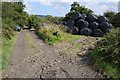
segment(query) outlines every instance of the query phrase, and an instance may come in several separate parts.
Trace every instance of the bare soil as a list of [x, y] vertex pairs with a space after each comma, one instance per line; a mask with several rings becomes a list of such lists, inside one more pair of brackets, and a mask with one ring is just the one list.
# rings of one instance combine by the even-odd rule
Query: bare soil
[[[2, 77], [5, 78], [42, 78], [40, 79], [45, 78], [98, 78], [102, 77], [101, 74], [100, 74], [93, 69], [93, 65], [92, 61], [87, 54], [87, 56], [78, 56], [77, 53], [75, 53], [76, 55], [71, 54], [74, 52], [69, 53], [71, 52], [64, 49], [69, 49], [76, 44], [75, 42], [71, 43], [67, 46], [63, 46], [61, 47], [58, 45], [53, 45], [55, 46], [49, 45], [47, 44], [37, 37], [37, 35], [30, 31], [24, 30], [19, 33], [18, 34], [17, 39], [11, 53], [11, 55], [9, 59], [9, 63], [7, 67], [3, 72]], [[37, 47], [34, 47], [37, 49], [33, 50], [36, 52], [34, 54], [30, 54], [28, 50], [27, 52], [28, 47], [27, 42], [25, 38], [26, 33], [28, 33], [33, 39], [36, 43]], [[84, 53], [84, 50], [88, 50], [88, 48], [84, 46], [86, 46], [86, 44], [82, 44], [82, 46], [79, 50], [79, 52], [80, 54], [82, 49]], [[77, 43], [82, 43], [88, 40], [87, 39], [86, 37], [85, 39], [81, 39], [77, 40]], [[63, 44], [62, 41], [61, 44]], [[97, 39], [92, 39], [95, 40]], [[85, 48], [87, 49], [84, 49]]]

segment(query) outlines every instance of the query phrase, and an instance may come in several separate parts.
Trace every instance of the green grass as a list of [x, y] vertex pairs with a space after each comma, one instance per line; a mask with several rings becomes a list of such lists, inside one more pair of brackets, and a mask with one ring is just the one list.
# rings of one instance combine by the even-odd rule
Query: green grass
[[[48, 28], [44, 27], [39, 29], [40, 30], [36, 30], [36, 34], [42, 39], [49, 44], [52, 45], [56, 43], [64, 41], [69, 42], [71, 42], [77, 39], [85, 37], [83, 36], [77, 35], [73, 35], [69, 33], [65, 32], [62, 31], [60, 27], [63, 27], [61, 26], [57, 26], [57, 27], [53, 25], [52, 25]], [[57, 29], [58, 33], [58, 35], [57, 36], [53, 35], [53, 31], [54, 33]]]
[[55, 44], [55, 43], [64, 41], [67, 42], [72, 42], [80, 38], [83, 38], [83, 36], [73, 35], [66, 33], [59, 33], [58, 36], [55, 36], [51, 34], [50, 38], [49, 39], [48, 41], [47, 39], [47, 43], [50, 44]]
[[1, 52], [0, 56], [2, 56], [2, 59], [0, 61], [0, 70], [3, 70], [6, 66], [8, 64], [8, 60], [10, 55], [11, 50], [16, 39], [15, 35], [14, 37], [11, 37], [11, 39], [7, 39], [6, 41], [6, 39], [2, 39], [2, 54]]
[[120, 28], [116, 28], [118, 29], [115, 29], [110, 33], [105, 36], [104, 36], [103, 40], [99, 43], [97, 47], [91, 54], [91, 55], [95, 60], [94, 59], [95, 63], [95, 66], [99, 69], [101, 69], [105, 71], [110, 78], [112, 76], [114, 78], [120, 78], [120, 66], [119, 68], [120, 64]]
[[36, 43], [32, 37], [31, 38], [30, 34], [26, 33], [25, 38], [26, 42], [28, 47], [27, 48], [28, 53], [32, 54], [36, 52], [34, 51], [37, 51], [37, 47]]

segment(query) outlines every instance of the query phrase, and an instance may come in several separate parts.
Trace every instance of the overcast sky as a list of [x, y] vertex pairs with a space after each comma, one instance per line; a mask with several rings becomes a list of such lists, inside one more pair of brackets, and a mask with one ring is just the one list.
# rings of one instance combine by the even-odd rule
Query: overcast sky
[[118, 1], [120, 0], [113, 0], [115, 1], [111, 0], [104, 0], [106, 1], [102, 0], [57, 0], [59, 1], [55, 0], [23, 0], [25, 5], [26, 5], [25, 11], [26, 11], [30, 14], [46, 15], [59, 16], [65, 16], [65, 14], [69, 12], [70, 8], [70, 5], [75, 1], [76, 1], [81, 5], [82, 5], [88, 8], [93, 10], [94, 12], [94, 13], [102, 15], [104, 13], [102, 12], [109, 11], [113, 11], [118, 12]]

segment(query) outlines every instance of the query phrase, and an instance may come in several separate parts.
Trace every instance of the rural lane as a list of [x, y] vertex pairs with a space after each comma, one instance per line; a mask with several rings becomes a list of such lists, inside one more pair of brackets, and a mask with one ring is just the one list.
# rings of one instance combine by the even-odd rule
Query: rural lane
[[[30, 31], [26, 30], [23, 30], [19, 33], [18, 33], [16, 41], [10, 55], [9, 62], [7, 68], [3, 71], [2, 76], [4, 78], [100, 78], [101, 76], [100, 74], [92, 69], [92, 63], [90, 63], [90, 61], [89, 57], [86, 56], [82, 57], [78, 57], [77, 55], [73, 57], [74, 56], [69, 55], [69, 52], [67, 55], [62, 52], [61, 49], [58, 48], [54, 46], [49, 45], [43, 42], [42, 40], [37, 37], [37, 35]], [[33, 54], [30, 54], [28, 50], [28, 46], [29, 47], [25, 38], [27, 33], [28, 34], [29, 34], [35, 42], [36, 46]]]

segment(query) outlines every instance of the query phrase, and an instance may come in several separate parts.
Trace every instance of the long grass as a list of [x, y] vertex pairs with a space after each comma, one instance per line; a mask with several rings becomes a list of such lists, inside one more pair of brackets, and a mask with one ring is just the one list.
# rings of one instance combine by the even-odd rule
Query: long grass
[[91, 55], [95, 60], [94, 59], [95, 63], [95, 66], [99, 69], [101, 69], [109, 76], [107, 77], [120, 78], [120, 28], [116, 28], [118, 29], [114, 29], [111, 33], [108, 33], [105, 37], [104, 35], [104, 39], [99, 43], [97, 47], [91, 54]]
[[[73, 35], [69, 33], [65, 32], [62, 30], [61, 31], [62, 26], [58, 25], [59, 26], [54, 26], [53, 24], [49, 24], [52, 26], [47, 27], [43, 27], [37, 30], [36, 29], [36, 34], [42, 39], [46, 42], [51, 45], [56, 44], [54, 43], [65, 41], [70, 42], [80, 38], [83, 38], [84, 36], [77, 35]], [[58, 31], [58, 34], [57, 35], [53, 35], [54, 31], [55, 32]]]
[[25, 38], [27, 45], [27, 49], [28, 53], [32, 54], [36, 52], [34, 51], [37, 51], [37, 47], [38, 47], [36, 43], [30, 34], [26, 33]]
[[7, 66], [9, 57], [11, 52], [11, 50], [13, 46], [16, 39], [15, 35], [14, 37], [11, 37], [11, 39], [7, 39], [7, 40], [3, 38], [2, 41], [2, 53], [0, 53], [0, 56], [2, 56], [2, 59], [0, 61], [0, 70], [6, 69], [4, 68]]

